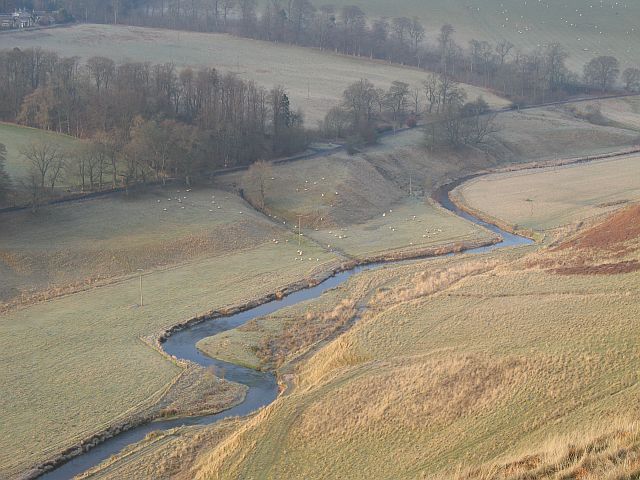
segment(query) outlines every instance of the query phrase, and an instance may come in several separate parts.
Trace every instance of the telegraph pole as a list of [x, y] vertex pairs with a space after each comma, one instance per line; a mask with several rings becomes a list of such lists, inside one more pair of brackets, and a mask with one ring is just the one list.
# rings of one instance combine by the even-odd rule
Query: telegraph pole
[[302, 237], [301, 226], [302, 215], [300, 214], [298, 214], [298, 246], [301, 247], [301, 241]]
[[410, 196], [412, 196], [413, 195], [412, 190], [412, 174], [409, 174], [409, 184]]
[[140, 303], [140, 307], [143, 307], [144, 305], [143, 291], [142, 280], [142, 276], [143, 270], [141, 269], [137, 269], [137, 270], [139, 273], [139, 285]]

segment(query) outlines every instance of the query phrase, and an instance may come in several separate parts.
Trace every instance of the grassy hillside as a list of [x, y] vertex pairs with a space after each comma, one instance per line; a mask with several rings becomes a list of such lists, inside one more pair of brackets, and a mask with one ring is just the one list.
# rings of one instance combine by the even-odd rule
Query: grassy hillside
[[[450, 179], [515, 160], [526, 160], [525, 155], [495, 158], [478, 151], [427, 152], [420, 148], [422, 133], [417, 130], [386, 138], [377, 148], [352, 157], [340, 155], [274, 167], [267, 194], [267, 209], [275, 219], [262, 216], [230, 192], [242, 182], [238, 174], [216, 179], [217, 184], [188, 191], [175, 187], [159, 188], [137, 196], [113, 196], [44, 208], [37, 216], [23, 211], [3, 215], [0, 233], [0, 280], [7, 309], [0, 318], [0, 362], [8, 393], [0, 401], [5, 415], [0, 443], [0, 475], [18, 471], [135, 408], [176, 378], [180, 371], [139, 340], [143, 337], [209, 310], [247, 302], [329, 268], [348, 257], [369, 258], [385, 253], [405, 253], [423, 245], [436, 248], [465, 239], [487, 239], [487, 234], [425, 202], [433, 187]], [[282, 374], [296, 373], [298, 387], [289, 398], [301, 404], [281, 402], [264, 413], [274, 424], [257, 419], [258, 437], [291, 439], [291, 461], [309, 455], [294, 439], [320, 428], [316, 443], [305, 440], [316, 459], [340, 458], [336, 444], [355, 459], [390, 449], [373, 443], [362, 450], [331, 421], [323, 421], [322, 428], [305, 423], [303, 431], [291, 430], [306, 409], [324, 419], [323, 400], [344, 402], [343, 394], [360, 398], [360, 384], [350, 385], [352, 373], [373, 387], [363, 387], [364, 398], [385, 398], [385, 388], [398, 378], [397, 390], [419, 406], [432, 386], [472, 370], [488, 377], [497, 369], [501, 376], [490, 384], [505, 396], [504, 378], [522, 381], [529, 368], [540, 386], [564, 360], [554, 349], [544, 350], [545, 336], [561, 335], [550, 316], [539, 338], [523, 324], [541, 303], [526, 295], [516, 303], [503, 302], [509, 288], [553, 288], [554, 295], [563, 289], [581, 312], [607, 315], [608, 303], [589, 304], [578, 294], [590, 285], [590, 279], [567, 281], [566, 277], [527, 265], [527, 276], [520, 276], [520, 252], [504, 258], [439, 260], [398, 266], [368, 274], [315, 302], [204, 343], [204, 348], [220, 356], [253, 365], [282, 365]], [[587, 121], [552, 111], [574, 136], [569, 139], [550, 137], [534, 154], [544, 157], [572, 149], [598, 150], [604, 138], [613, 146], [628, 143], [633, 132], [610, 126], [598, 138]], [[251, 464], [224, 466], [227, 472], [273, 464], [273, 476], [306, 476], [327, 465], [301, 463], [305, 472], [276, 455], [279, 447], [265, 443], [254, 464], [252, 446], [246, 452]], [[512, 131], [540, 137], [557, 129], [555, 122], [529, 121], [529, 116], [513, 114]], [[357, 430], [392, 447], [405, 440], [403, 428], [386, 430], [395, 420]], [[305, 222], [302, 262], [292, 227], [298, 213], [327, 219], [326, 224]], [[477, 429], [480, 440], [494, 420], [507, 421], [524, 397], [515, 397]], [[528, 356], [525, 346], [504, 347], [515, 341], [511, 329], [527, 333], [522, 342], [540, 342], [540, 349], [552, 358]], [[435, 432], [398, 419], [411, 430], [411, 442], [439, 442]], [[352, 324], [353, 312], [367, 306], [367, 315], [346, 337], [338, 337]], [[615, 283], [615, 291], [634, 292], [635, 272]], [[138, 308], [138, 268], [144, 269], [145, 308]], [[224, 452], [247, 448], [242, 436], [232, 434]], [[487, 322], [494, 328], [492, 313], [505, 330], [497, 337], [484, 335]], [[617, 357], [605, 364], [612, 376], [626, 362]], [[470, 294], [449, 294], [469, 276]], [[418, 372], [437, 372], [418, 381], [418, 395], [409, 387]], [[558, 297], [548, 298], [551, 312], [565, 312]], [[188, 442], [167, 457], [186, 451], [195, 456], [196, 448]], [[337, 472], [349, 476], [358, 473], [335, 461]], [[599, 292], [608, 292], [604, 277], [593, 277]], [[500, 446], [483, 451], [481, 457], [490, 461]], [[575, 399], [590, 393], [571, 383]], [[589, 352], [592, 346], [581, 338], [575, 346]], [[368, 373], [349, 369], [370, 364], [376, 366]], [[205, 437], [219, 442], [225, 436], [205, 431]], [[455, 428], [475, 430], [469, 418]], [[435, 411], [443, 410], [439, 399], [429, 400]], [[597, 383], [604, 373], [596, 368], [591, 378]], [[328, 349], [315, 357], [318, 340]], [[392, 397], [405, 411], [412, 412], [409, 405]], [[180, 462], [175, 459], [166, 464], [168, 471]], [[176, 445], [164, 436], [159, 445]], [[409, 173], [415, 195], [409, 198]], [[620, 324], [630, 339], [635, 332]], [[507, 129], [495, 143], [510, 137]], [[501, 358], [504, 349], [515, 357]], [[622, 296], [621, 312], [629, 306]], [[524, 320], [512, 312], [526, 312]], [[580, 375], [579, 364], [569, 366]], [[440, 468], [436, 461], [427, 471]], [[146, 453], [158, 453], [151, 445]]]
[[[590, 3], [582, 0], [540, 1], [506, 0], [499, 2], [492, 0], [401, 0], [390, 2], [383, 0], [340, 0], [331, 3], [337, 6], [358, 5], [372, 17], [416, 16], [427, 26], [431, 37], [435, 37], [437, 29], [447, 22], [456, 28], [458, 41], [464, 44], [473, 38], [495, 42], [506, 38], [522, 50], [531, 50], [541, 45], [556, 41], [566, 46], [571, 55], [569, 62], [572, 68], [581, 71], [582, 65], [597, 55], [613, 55], [618, 57], [625, 66], [640, 65], [640, 54], [635, 46], [640, 40], [640, 6], [637, 2], [608, 0]], [[315, 5], [327, 4], [322, 0], [314, 0]]]
[[0, 318], [0, 363], [5, 393], [0, 401], [0, 408], [5, 412], [0, 440], [0, 476], [6, 476], [74, 443], [77, 439], [94, 431], [135, 408], [174, 379], [180, 370], [142, 342], [140, 338], [213, 309], [242, 304], [270, 293], [321, 270], [335, 258], [311, 246], [304, 247], [314, 255], [314, 262], [296, 262], [296, 247], [284, 244], [275, 246], [271, 242], [223, 256], [211, 257], [178, 267], [146, 273], [143, 279], [145, 306], [138, 309], [138, 279], [134, 278], [5, 313]]
[[[544, 254], [515, 258], [472, 259], [466, 262], [485, 262], [459, 282], [427, 295], [418, 292], [421, 282], [430, 283], [440, 268], [452, 275], [464, 268], [461, 261], [447, 264], [423, 265], [424, 271], [411, 276], [408, 266], [404, 282], [377, 295], [370, 310], [350, 331], [296, 367], [296, 388], [199, 463], [198, 479], [214, 474], [252, 476], [262, 472], [265, 478], [295, 477], [320, 478], [414, 478], [450, 469], [456, 465], [480, 463], [544, 444], [549, 437], [572, 431], [588, 430], [620, 416], [638, 414], [633, 400], [638, 395], [636, 326], [638, 272], [605, 275], [569, 274], [555, 270], [540, 271], [533, 259], [544, 261]], [[604, 256], [624, 245], [628, 250], [615, 261], [638, 261], [637, 236], [563, 252], [564, 261], [580, 264], [594, 255]], [[601, 232], [611, 231], [611, 225], [605, 224]], [[629, 221], [640, 213], [636, 208]]]
[[[368, 259], [399, 254], [426, 252], [443, 244], [471, 242], [490, 239], [492, 235], [470, 223], [455, 217], [432, 203], [428, 198], [429, 191], [417, 167], [411, 174], [411, 161], [421, 165], [423, 170], [428, 170], [434, 181], [453, 176], [458, 172], [476, 169], [482, 162], [474, 152], [467, 152], [449, 157], [439, 154], [428, 154], [421, 146], [423, 132], [416, 130], [384, 139], [381, 144], [361, 155], [350, 156], [344, 154], [272, 167], [273, 176], [267, 183], [265, 209], [274, 218], [293, 226], [298, 224], [298, 214], [301, 218], [304, 234], [322, 246], [353, 258]], [[226, 176], [220, 180], [226, 184], [242, 185], [242, 174]], [[396, 166], [395, 171], [389, 166], [390, 162]]]
[[[301, 478], [445, 478], [460, 479], [633, 478], [637, 475], [638, 441], [632, 419], [638, 419], [637, 398], [639, 391], [638, 301], [640, 278], [639, 207], [624, 210], [600, 225], [581, 232], [550, 249], [527, 248], [478, 256], [435, 260], [364, 273], [316, 301], [276, 314], [235, 333], [237, 346], [261, 332], [274, 332], [268, 323], [295, 325], [350, 300], [367, 307], [355, 325], [346, 333], [310, 352], [290, 350], [280, 371], [291, 386], [290, 391], [260, 413], [235, 425], [232, 433], [224, 423], [207, 430], [189, 430], [162, 437], [168, 447], [140, 453], [132, 462], [118, 463], [97, 478], [113, 478], [135, 472], [146, 478], [140, 467], [153, 458], [167, 468], [155, 478]], [[206, 443], [209, 437], [211, 445], [204, 455], [193, 456], [194, 441]], [[271, 336], [278, 343], [289, 337]]]
[[[110, 57], [117, 61], [139, 61], [157, 63], [173, 62], [177, 67], [215, 67], [222, 71], [234, 72], [267, 88], [282, 84], [288, 90], [294, 107], [301, 107], [309, 126], [315, 126], [317, 120], [323, 119], [325, 113], [339, 102], [343, 91], [350, 84], [363, 78], [367, 78], [379, 87], [388, 88], [392, 81], [401, 80], [419, 87], [425, 76], [423, 71], [332, 54], [290, 45], [256, 41], [227, 35], [194, 33], [120, 26], [98, 25], [78, 25], [73, 27], [31, 32], [19, 32], [2, 36], [3, 45], [22, 48], [37, 47], [55, 51], [64, 56], [78, 56], [83, 59], [98, 55]], [[466, 89], [471, 100], [482, 94], [491, 105], [507, 105], [506, 101], [478, 88], [470, 86]]]
[[7, 149], [7, 155], [6, 170], [14, 182], [17, 182], [26, 174], [29, 167], [27, 162], [20, 154], [20, 149], [27, 146], [31, 143], [43, 140], [57, 144], [64, 150], [71, 150], [79, 142], [71, 137], [43, 131], [26, 127], [17, 126], [12, 124], [0, 123], [0, 143], [3, 143]]
[[[279, 219], [271, 221], [227, 190], [204, 186], [188, 191], [176, 187], [156, 188], [143, 194], [117, 195], [45, 207], [35, 215], [26, 211], [3, 214], [0, 235], [0, 283], [5, 310], [0, 318], [1, 375], [9, 393], [0, 400], [0, 409], [8, 413], [4, 418], [0, 443], [0, 476], [15, 472], [69, 445], [149, 400], [176, 378], [181, 371], [145, 345], [140, 338], [208, 311], [241, 304], [276, 291], [289, 284], [335, 267], [344, 256], [306, 237], [302, 242], [303, 257], [298, 256], [298, 238]], [[437, 217], [447, 232], [461, 229], [464, 233], [470, 226], [452, 215], [446, 216], [420, 201], [413, 201], [412, 211]], [[394, 209], [401, 190], [391, 180], [382, 182]], [[379, 209], [370, 207], [362, 216], [345, 217], [344, 229], [354, 227]], [[138, 309], [138, 267], [144, 270], [145, 307]], [[311, 163], [300, 162], [289, 166], [302, 179]], [[441, 248], [455, 239], [444, 234], [430, 242]], [[396, 248], [410, 247], [404, 238], [386, 246]], [[343, 189], [346, 204], [354, 205], [359, 201]], [[347, 180], [352, 182], [358, 171], [348, 170]], [[486, 233], [478, 232], [477, 238], [487, 238]], [[322, 174], [330, 179], [331, 169]], [[273, 181], [281, 181], [277, 171]]]

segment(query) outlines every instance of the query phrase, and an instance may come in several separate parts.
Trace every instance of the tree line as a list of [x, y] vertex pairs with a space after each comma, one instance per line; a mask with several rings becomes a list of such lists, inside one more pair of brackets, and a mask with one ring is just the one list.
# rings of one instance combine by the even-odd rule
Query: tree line
[[[426, 42], [427, 31], [418, 18], [398, 17], [389, 19], [369, 17], [364, 10], [356, 6], [335, 7], [327, 5], [316, 8], [310, 0], [269, 0], [259, 3], [255, 0], [59, 0], [54, 3], [81, 21], [116, 23], [210, 32], [225, 32], [252, 38], [318, 48], [343, 54], [364, 57], [413, 66], [452, 77], [458, 81], [490, 88], [520, 103], [542, 103], [561, 99], [589, 88], [603, 89], [602, 82], [592, 82], [589, 76], [569, 71], [565, 64], [569, 52], [559, 43], [552, 43], [524, 52], [515, 48], [511, 42], [504, 40], [493, 43], [473, 39], [465, 45], [459, 45], [455, 39], [455, 29], [450, 25], [444, 25], [438, 32], [432, 32], [433, 42]], [[640, 89], [637, 78], [639, 69], [631, 68], [625, 74], [625, 86], [630, 89]], [[614, 85], [606, 81], [604, 87], [610, 89]]]
[[[232, 74], [219, 72], [214, 68], [178, 70], [173, 64], [126, 63], [118, 64], [107, 58], [93, 57], [83, 64], [76, 58], [62, 58], [55, 53], [37, 49], [0, 50], [0, 119], [73, 136], [84, 140], [85, 148], [75, 155], [76, 172], [84, 189], [100, 189], [108, 185], [125, 185], [148, 180], [162, 181], [170, 177], [183, 178], [188, 184], [197, 172], [248, 164], [257, 160], [283, 156], [306, 148], [309, 133], [304, 129], [302, 113], [293, 109], [283, 86], [267, 90]], [[37, 176], [42, 187], [51, 171], [45, 172], [40, 168]], [[54, 161], [43, 164], [55, 165]]]

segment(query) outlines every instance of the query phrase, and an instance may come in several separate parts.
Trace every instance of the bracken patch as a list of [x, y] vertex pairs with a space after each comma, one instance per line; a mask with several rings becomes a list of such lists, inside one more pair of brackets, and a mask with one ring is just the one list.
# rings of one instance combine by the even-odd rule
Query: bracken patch
[[640, 270], [640, 262], [636, 261], [625, 261], [623, 262], [602, 264], [600, 265], [586, 265], [562, 267], [551, 270], [554, 273], [564, 275], [609, 275], [631, 273]]
[[555, 248], [553, 251], [598, 249], [618, 253], [622, 253], [626, 251], [625, 243], [640, 238], [640, 204], [625, 209], [616, 213], [600, 224], [591, 228], [577, 238], [568, 241]]

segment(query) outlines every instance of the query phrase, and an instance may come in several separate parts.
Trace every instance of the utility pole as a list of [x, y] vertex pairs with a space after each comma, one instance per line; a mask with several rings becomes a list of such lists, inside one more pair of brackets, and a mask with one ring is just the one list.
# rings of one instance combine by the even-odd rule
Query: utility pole
[[300, 214], [298, 214], [298, 246], [301, 247], [301, 241], [302, 237], [301, 226], [302, 215]]
[[412, 174], [409, 174], [409, 184], [410, 196], [413, 196], [412, 187]]
[[144, 305], [143, 291], [142, 282], [142, 277], [143, 269], [137, 269], [137, 270], [139, 273], [139, 285], [140, 303], [140, 307], [143, 307]]

